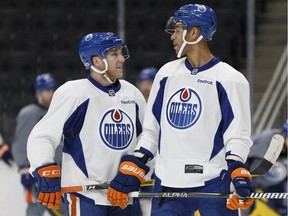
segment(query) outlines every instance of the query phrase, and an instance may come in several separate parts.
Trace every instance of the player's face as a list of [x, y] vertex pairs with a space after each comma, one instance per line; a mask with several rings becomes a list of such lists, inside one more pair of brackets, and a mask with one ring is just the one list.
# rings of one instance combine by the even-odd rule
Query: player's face
[[50, 105], [53, 95], [55, 90], [49, 89], [51, 90], [42, 90], [36, 91], [36, 97], [38, 101], [39, 104], [44, 107], [48, 109]]
[[177, 54], [183, 42], [183, 24], [180, 22], [175, 24], [174, 30], [171, 36], [171, 40], [173, 41], [173, 46], [176, 53]]
[[140, 82], [139, 81], [138, 86], [139, 90], [141, 91], [147, 102], [150, 92], [153, 82], [152, 80], [144, 80]]
[[123, 65], [125, 61], [125, 59], [123, 56], [121, 48], [115, 48], [108, 50], [106, 54], [107, 64], [108, 62], [108, 68], [107, 73], [110, 79], [113, 80], [121, 78], [123, 75]]

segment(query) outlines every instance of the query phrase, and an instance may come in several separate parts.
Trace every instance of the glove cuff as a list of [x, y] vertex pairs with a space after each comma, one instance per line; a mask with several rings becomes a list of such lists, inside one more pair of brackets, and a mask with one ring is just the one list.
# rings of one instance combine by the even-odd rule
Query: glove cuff
[[251, 182], [252, 178], [249, 171], [247, 169], [244, 163], [237, 161], [233, 161], [235, 162], [230, 162], [228, 168], [228, 172], [230, 175], [232, 180], [239, 177], [248, 178]]
[[132, 155], [124, 155], [121, 159], [120, 167], [119, 170], [122, 174], [134, 176], [142, 183], [144, 180], [144, 176], [149, 172], [150, 168], [143, 163], [136, 157]]
[[59, 178], [61, 177], [60, 170], [60, 166], [56, 165], [56, 163], [50, 163], [52, 164], [48, 164], [38, 167], [33, 173], [33, 175], [36, 177], [53, 178]]

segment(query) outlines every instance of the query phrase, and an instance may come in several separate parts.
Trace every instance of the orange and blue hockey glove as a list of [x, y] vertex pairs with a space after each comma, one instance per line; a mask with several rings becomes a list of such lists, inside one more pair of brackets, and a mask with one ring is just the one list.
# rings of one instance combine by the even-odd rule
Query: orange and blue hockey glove
[[59, 209], [60, 205], [62, 199], [60, 189], [61, 191], [61, 188], [60, 167], [53, 163], [54, 164], [49, 164], [38, 167], [33, 173], [34, 177], [37, 178], [38, 186], [38, 194], [37, 201], [41, 203], [49, 208], [52, 208]]
[[249, 208], [253, 203], [254, 202], [254, 198], [245, 198], [248, 197], [253, 191], [254, 193], [254, 188], [252, 182], [252, 178], [249, 172], [246, 167], [242, 162], [236, 161], [228, 161], [228, 173], [230, 176], [232, 181], [231, 184], [231, 192], [237, 193], [232, 195], [227, 199], [227, 203], [226, 207], [232, 210], [243, 209]]
[[139, 191], [141, 183], [144, 181], [144, 176], [149, 172], [150, 168], [143, 163], [140, 159], [132, 155], [124, 155], [121, 159], [121, 160], [118, 173], [111, 182], [109, 187], [108, 189], [107, 198], [111, 203], [114, 206], [120, 206], [123, 210], [127, 205], [127, 194], [130, 192], [135, 191]]

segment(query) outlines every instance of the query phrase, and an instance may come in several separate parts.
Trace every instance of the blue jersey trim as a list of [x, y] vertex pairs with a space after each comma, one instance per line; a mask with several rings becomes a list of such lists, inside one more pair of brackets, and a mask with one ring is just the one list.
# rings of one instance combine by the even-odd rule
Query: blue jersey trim
[[137, 138], [142, 132], [142, 125], [139, 118], [139, 107], [137, 103], [136, 105], [136, 132]]
[[216, 80], [216, 84], [220, 106], [222, 118], [220, 122], [214, 138], [214, 143], [212, 153], [210, 159], [210, 160], [221, 151], [224, 146], [224, 143], [223, 136], [229, 126], [234, 118], [234, 115], [231, 104], [229, 100], [225, 89], [221, 83], [217, 81]]
[[95, 80], [89, 75], [87, 78], [93, 85], [104, 92], [105, 92], [109, 94], [112, 89], [115, 93], [119, 91], [121, 87], [121, 84], [119, 80], [117, 78], [116, 82], [109, 86], [104, 86], [99, 83]]
[[214, 58], [213, 57], [211, 61], [206, 64], [198, 68], [192, 66], [188, 60], [188, 58], [185, 59], [185, 64], [186, 68], [192, 72], [192, 71], [196, 71], [198, 73], [206, 70], [212, 67], [221, 61], [220, 60], [220, 59], [215, 57]]
[[88, 179], [88, 173], [85, 161], [85, 159], [82, 146], [82, 142], [79, 136], [81, 130], [85, 119], [87, 108], [89, 103], [89, 99], [87, 99], [87, 100], [77, 107], [77, 109], [73, 112], [65, 123], [64, 126], [63, 130], [64, 140], [63, 152], [70, 154], [73, 159], [75, 163], [79, 168], [86, 176]]
[[161, 111], [163, 103], [164, 91], [167, 80], [167, 77], [163, 78], [160, 82], [160, 86], [154, 102], [152, 108], [152, 112], [156, 119], [159, 125], [160, 125]]
[[140, 149], [139, 149], [141, 153], [145, 154], [149, 156], [149, 158], [153, 159], [154, 157], [154, 155], [148, 150], [146, 148], [140, 147]]

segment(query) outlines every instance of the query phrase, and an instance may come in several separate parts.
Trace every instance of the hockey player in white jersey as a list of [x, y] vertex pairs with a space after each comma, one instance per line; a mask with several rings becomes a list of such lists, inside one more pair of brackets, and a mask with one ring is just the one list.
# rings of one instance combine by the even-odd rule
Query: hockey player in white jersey
[[[249, 85], [244, 76], [232, 67], [213, 55], [210, 51], [208, 44], [216, 30], [217, 21], [214, 11], [205, 5], [189, 4], [182, 7], [168, 20], [166, 32], [170, 33], [173, 45], [179, 59], [168, 63], [161, 67], [156, 76], [149, 97], [143, 125], [143, 133], [131, 158], [123, 157], [118, 173], [110, 184], [107, 195], [112, 204], [125, 208], [127, 193], [133, 190], [138, 191], [147, 167], [146, 161], [156, 156], [156, 163], [155, 167], [156, 181], [153, 191], [182, 192], [236, 192], [227, 201], [222, 198], [217, 199], [199, 198], [153, 198], [151, 216], [192, 215], [198, 209], [202, 216], [229, 216], [238, 215], [238, 209], [249, 207], [253, 203], [253, 199], [242, 199], [238, 198], [249, 196], [253, 189], [251, 177], [244, 164], [252, 144], [250, 137], [251, 126], [250, 122]], [[134, 168], [127, 172], [127, 164]], [[134, 172], [139, 169], [143, 172]]]
[[[142, 124], [146, 102], [140, 91], [134, 86], [126, 81], [120, 79], [123, 74], [123, 67], [125, 60], [129, 57], [128, 50], [119, 37], [113, 33], [105, 32], [97, 32], [86, 35], [82, 38], [79, 45], [79, 55], [85, 67], [90, 73], [87, 79], [69, 81], [58, 88], [54, 95], [48, 112], [34, 128], [28, 139], [28, 158], [31, 164], [30, 171], [38, 180], [39, 190], [38, 202], [48, 206], [57, 208], [61, 200], [60, 188], [101, 182], [109, 182], [116, 175], [121, 157], [134, 151], [137, 139], [142, 131]], [[64, 194], [64, 198], [69, 208], [69, 216], [92, 216], [121, 215], [129, 216], [142, 215], [140, 208], [139, 201], [135, 201], [127, 210], [112, 206], [106, 197], [107, 190], [101, 190], [92, 193], [84, 192]], [[53, 153], [63, 135], [64, 139], [62, 166], [61, 175], [59, 166], [53, 162]]]

